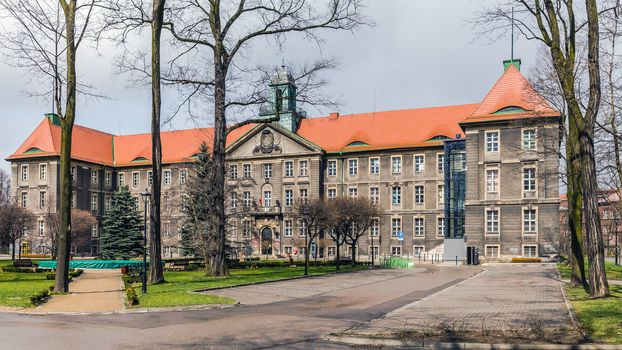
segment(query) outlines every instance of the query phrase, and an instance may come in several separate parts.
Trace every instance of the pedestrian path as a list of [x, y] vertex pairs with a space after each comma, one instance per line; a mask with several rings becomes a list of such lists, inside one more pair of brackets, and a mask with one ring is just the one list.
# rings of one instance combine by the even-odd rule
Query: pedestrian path
[[390, 334], [419, 329], [436, 327], [446, 325], [457, 328], [473, 330], [482, 328], [488, 330], [519, 329], [536, 321], [544, 328], [567, 328], [571, 325], [568, 311], [555, 268], [543, 266], [526, 267], [509, 266], [507, 267], [489, 267], [479, 275], [441, 291], [434, 295], [417, 301], [389, 313], [383, 317], [352, 328], [347, 333], [368, 335], [381, 334]]
[[65, 295], [55, 295], [47, 302], [41, 306], [29, 311], [35, 313], [92, 313], [115, 312], [121, 311], [123, 307], [121, 297], [121, 274], [119, 270], [85, 270], [81, 276], [74, 279], [69, 286], [69, 294]]

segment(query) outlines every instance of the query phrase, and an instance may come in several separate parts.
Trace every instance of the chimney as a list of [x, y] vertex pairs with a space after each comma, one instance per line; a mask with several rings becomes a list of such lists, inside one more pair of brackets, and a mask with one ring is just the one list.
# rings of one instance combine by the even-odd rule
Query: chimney
[[333, 112], [329, 114], [329, 120], [337, 120], [339, 117], [339, 113], [337, 112]]

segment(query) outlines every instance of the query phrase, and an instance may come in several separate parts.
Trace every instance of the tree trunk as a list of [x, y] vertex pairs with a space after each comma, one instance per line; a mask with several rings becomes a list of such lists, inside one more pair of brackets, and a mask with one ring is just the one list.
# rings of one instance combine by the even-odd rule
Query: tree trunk
[[57, 244], [57, 261], [54, 291], [62, 293], [68, 292], [68, 276], [71, 240], [71, 201], [72, 197], [71, 158], [72, 132], [75, 118], [76, 100], [76, 67], [75, 22], [76, 2], [75, 0], [67, 2], [61, 0], [61, 4], [64, 12], [65, 20], [66, 39], [67, 45], [66, 49], [67, 71], [67, 97], [65, 110], [65, 114], [61, 119], [61, 139], [60, 162], [60, 196], [59, 211], [60, 221], [59, 234]]
[[587, 290], [588, 286], [585, 272], [584, 247], [582, 217], [582, 203], [583, 199], [582, 190], [582, 184], [580, 168], [580, 156], [579, 151], [577, 127], [575, 123], [575, 118], [569, 108], [569, 128], [566, 146], [566, 160], [568, 183], [567, 199], [568, 201], [568, 222], [571, 244], [571, 254], [570, 258], [571, 266], [571, 283], [574, 285], [581, 285]]
[[340, 236], [338, 232], [336, 235], [336, 239], [337, 238], [335, 243], [336, 247], [336, 270], [339, 271], [340, 269], [340, 246], [339, 242], [340, 240]]
[[17, 241], [13, 240], [12, 245], [12, 256], [11, 260], [13, 260], [14, 262], [15, 258], [16, 242]]
[[355, 266], [356, 264], [356, 241], [355, 241], [351, 244], [351, 248], [352, 252], [351, 254], [352, 262], [352, 266]]
[[[222, 43], [217, 43], [214, 53], [215, 69], [214, 102], [215, 106], [214, 137], [212, 153], [213, 153], [214, 171], [214, 180], [215, 220], [214, 224], [216, 239], [216, 245], [213, 249], [213, 259], [210, 269], [211, 276], [224, 276], [228, 275], [228, 269], [226, 263], [225, 247], [226, 243], [226, 233], [225, 193], [225, 168], [226, 126], [225, 103], [226, 105], [226, 86], [227, 64], [222, 57], [224, 53]], [[219, 21], [218, 15], [215, 21]]]
[[586, 0], [586, 8], [588, 23], [588, 69], [590, 86], [589, 87], [589, 99], [582, 125], [579, 129], [579, 142], [581, 154], [581, 163], [583, 176], [582, 180], [583, 186], [583, 210], [586, 227], [589, 270], [590, 294], [594, 297], [603, 297], [609, 294], [608, 284], [606, 274], [603, 241], [600, 214], [598, 206], [598, 188], [596, 180], [596, 174], [594, 154], [594, 138], [595, 123], [600, 104], [601, 92], [599, 57], [599, 32], [598, 13], [596, 0]]
[[151, 123], [152, 145], [152, 175], [153, 181], [151, 202], [149, 246], [149, 253], [150, 257], [149, 264], [149, 279], [150, 283], [155, 284], [164, 282], [161, 252], [161, 185], [162, 163], [162, 148], [160, 134], [161, 106], [160, 63], [160, 41], [165, 3], [165, 0], [154, 0], [153, 5], [152, 36], [152, 119]]

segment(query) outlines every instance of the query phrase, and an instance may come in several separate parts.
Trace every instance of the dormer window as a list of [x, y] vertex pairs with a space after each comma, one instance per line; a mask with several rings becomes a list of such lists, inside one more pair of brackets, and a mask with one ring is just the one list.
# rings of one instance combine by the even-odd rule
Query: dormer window
[[346, 147], [361, 146], [367, 146], [368, 144], [362, 141], [355, 141], [351, 143], [346, 146]]

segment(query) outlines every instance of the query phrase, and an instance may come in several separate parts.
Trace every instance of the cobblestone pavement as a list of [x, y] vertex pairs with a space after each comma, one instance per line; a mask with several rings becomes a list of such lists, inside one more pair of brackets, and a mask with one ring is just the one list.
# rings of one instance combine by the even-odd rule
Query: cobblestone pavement
[[117, 312], [122, 309], [121, 292], [121, 274], [119, 270], [85, 270], [83, 274], [70, 283], [69, 288], [69, 294], [53, 296], [49, 301], [34, 310], [31, 309], [23, 310], [32, 313], [43, 313], [68, 312], [83, 313], [106, 312]]
[[447, 327], [458, 330], [519, 330], [528, 327], [557, 328], [566, 328], [571, 326], [569, 315], [555, 268], [543, 266], [505, 266], [503, 267], [488, 267], [482, 273], [427, 297], [404, 306], [389, 313], [382, 317], [351, 328], [346, 333], [359, 334], [386, 334], [417, 330], [432, 329]]

